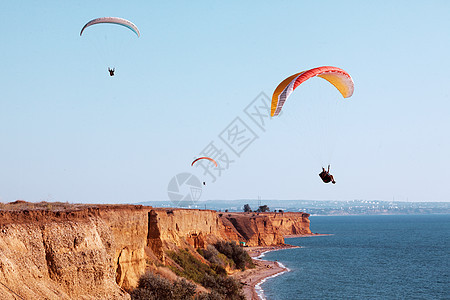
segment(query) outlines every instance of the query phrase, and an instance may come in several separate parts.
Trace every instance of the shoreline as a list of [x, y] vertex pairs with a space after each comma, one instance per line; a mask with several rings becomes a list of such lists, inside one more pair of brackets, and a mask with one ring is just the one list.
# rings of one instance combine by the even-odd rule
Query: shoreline
[[246, 250], [252, 259], [253, 263], [255, 264], [255, 268], [246, 270], [235, 274], [232, 276], [239, 281], [243, 286], [242, 288], [245, 299], [252, 300], [257, 300], [261, 299], [257, 292], [259, 285], [267, 279], [289, 271], [289, 269], [280, 264], [276, 261], [270, 261], [262, 259], [265, 253], [285, 249], [296, 248], [300, 248], [302, 247], [285, 244], [284, 245], [272, 246], [248, 247]]
[[296, 234], [288, 235], [284, 235], [284, 238], [292, 238], [303, 237], [307, 237], [324, 236], [329, 236], [334, 234], [324, 234], [316, 233], [312, 233], [310, 234]]

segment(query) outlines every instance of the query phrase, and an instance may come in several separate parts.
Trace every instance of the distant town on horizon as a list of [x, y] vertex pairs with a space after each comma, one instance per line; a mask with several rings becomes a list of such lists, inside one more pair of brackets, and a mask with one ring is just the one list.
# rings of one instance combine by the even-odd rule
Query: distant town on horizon
[[[244, 204], [248, 204], [253, 211], [257, 210], [260, 205], [267, 205], [271, 211], [297, 212], [301, 211], [313, 215], [370, 215], [393, 214], [450, 214], [450, 202], [414, 202], [392, 201], [368, 200], [352, 200], [348, 201], [326, 200], [279, 200], [245, 199], [240, 199], [236, 200], [210, 200], [197, 202], [187, 208], [208, 209], [235, 212], [243, 211]], [[171, 201], [149, 201], [137, 203], [139, 204], [160, 207], [176, 207]]]

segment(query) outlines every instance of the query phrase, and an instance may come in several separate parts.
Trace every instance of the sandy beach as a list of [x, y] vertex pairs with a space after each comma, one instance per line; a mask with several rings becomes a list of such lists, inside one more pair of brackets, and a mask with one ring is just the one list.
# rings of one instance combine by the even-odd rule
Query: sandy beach
[[298, 246], [286, 245], [282, 245], [280, 246], [256, 247], [250, 247], [246, 248], [247, 251], [252, 258], [254, 263], [256, 267], [252, 269], [248, 269], [243, 272], [239, 272], [233, 275], [233, 277], [240, 281], [243, 285], [243, 291], [246, 299], [251, 299], [253, 300], [260, 299], [256, 291], [255, 286], [259, 283], [264, 279], [279, 273], [287, 271], [287, 269], [282, 267], [276, 262], [263, 260], [261, 259], [255, 259], [260, 255], [267, 252], [290, 248], [298, 248]]

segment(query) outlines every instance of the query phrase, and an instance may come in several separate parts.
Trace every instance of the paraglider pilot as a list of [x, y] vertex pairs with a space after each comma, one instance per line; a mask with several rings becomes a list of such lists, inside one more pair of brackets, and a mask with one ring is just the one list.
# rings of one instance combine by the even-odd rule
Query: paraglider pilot
[[110, 69], [109, 67], [108, 70], [110, 74], [110, 76], [114, 76], [115, 68]]
[[324, 170], [326, 169], [322, 167], [322, 171], [319, 175], [323, 182], [325, 183], [329, 183], [330, 181], [334, 184], [336, 183], [332, 175], [329, 173], [330, 169], [330, 165], [328, 165], [328, 170]]

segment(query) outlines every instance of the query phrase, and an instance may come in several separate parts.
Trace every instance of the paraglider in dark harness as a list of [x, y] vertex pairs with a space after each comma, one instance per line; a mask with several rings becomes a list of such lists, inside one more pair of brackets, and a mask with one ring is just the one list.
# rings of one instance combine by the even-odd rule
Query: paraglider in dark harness
[[322, 172], [318, 174], [324, 183], [329, 183], [330, 181], [334, 184], [336, 183], [333, 177], [334, 176], [329, 173], [330, 167], [330, 165], [328, 165], [328, 170], [324, 170], [326, 169], [322, 167]]
[[110, 74], [110, 76], [114, 76], [115, 68], [110, 69], [109, 67], [108, 70]]

